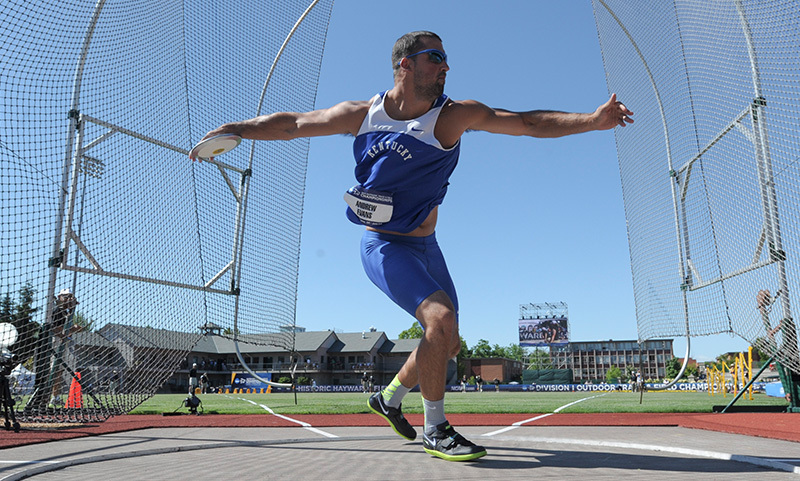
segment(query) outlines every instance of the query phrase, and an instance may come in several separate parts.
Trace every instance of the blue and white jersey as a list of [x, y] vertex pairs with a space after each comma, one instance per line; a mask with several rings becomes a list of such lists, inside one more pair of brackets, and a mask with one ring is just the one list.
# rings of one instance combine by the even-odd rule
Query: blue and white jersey
[[383, 230], [405, 233], [411, 232], [420, 225], [437, 205], [441, 204], [446, 194], [450, 176], [457, 165], [460, 149], [460, 140], [450, 149], [443, 148], [434, 135], [434, 129], [442, 107], [448, 98], [441, 94], [430, 110], [418, 118], [409, 120], [396, 120], [389, 117], [384, 108], [385, 90], [375, 98], [354, 141], [355, 176], [359, 184], [350, 189], [344, 198], [348, 202], [347, 217], [354, 223], [378, 227]]

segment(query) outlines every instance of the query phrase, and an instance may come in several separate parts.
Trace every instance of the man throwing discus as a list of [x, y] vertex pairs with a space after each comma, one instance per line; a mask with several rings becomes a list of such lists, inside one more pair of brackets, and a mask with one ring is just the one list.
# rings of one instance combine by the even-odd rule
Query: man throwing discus
[[438, 209], [447, 192], [448, 180], [458, 162], [461, 135], [470, 130], [510, 135], [549, 138], [626, 126], [634, 114], [613, 96], [591, 113], [573, 113], [539, 110], [517, 112], [492, 108], [474, 100], [452, 100], [443, 93], [449, 67], [442, 41], [434, 32], [416, 31], [402, 36], [394, 45], [391, 60], [394, 72], [394, 86], [368, 100], [343, 102], [328, 108], [303, 113], [279, 112], [242, 121], [227, 123], [208, 133], [205, 138], [225, 134], [234, 134], [246, 139], [274, 141], [298, 138], [344, 134], [354, 136], [356, 184], [344, 194], [347, 219], [366, 228], [360, 245], [362, 262], [367, 275], [390, 299], [418, 320], [424, 329], [424, 336], [394, 379], [382, 392], [372, 395], [368, 401], [369, 409], [386, 419], [398, 435], [413, 441], [418, 434], [402, 415], [401, 403], [404, 396], [419, 383], [424, 405], [423, 449], [430, 454], [451, 461], [469, 461], [486, 455], [486, 450], [459, 435], [445, 418], [444, 401], [447, 361], [459, 353], [458, 302], [456, 291], [435, 237]]

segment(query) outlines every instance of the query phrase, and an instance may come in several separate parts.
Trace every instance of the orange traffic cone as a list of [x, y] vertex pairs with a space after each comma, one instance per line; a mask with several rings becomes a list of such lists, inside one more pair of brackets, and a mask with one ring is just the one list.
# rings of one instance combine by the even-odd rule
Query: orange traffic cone
[[75, 373], [77, 379], [73, 377], [71, 382], [69, 390], [68, 397], [65, 407], [68, 408], [82, 408], [82, 398], [81, 385], [78, 381], [81, 377], [80, 371]]

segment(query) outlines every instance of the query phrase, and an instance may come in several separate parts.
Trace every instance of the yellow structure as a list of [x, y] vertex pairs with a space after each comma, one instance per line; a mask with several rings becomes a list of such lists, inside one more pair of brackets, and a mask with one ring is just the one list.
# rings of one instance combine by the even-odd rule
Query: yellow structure
[[[723, 362], [721, 368], [714, 366], [710, 367], [707, 371], [708, 392], [711, 397], [720, 392], [726, 398], [727, 384], [726, 380], [730, 379], [732, 384], [732, 393], [735, 395], [751, 381], [752, 377], [752, 345], [748, 350], [747, 357], [744, 353], [740, 353], [734, 359], [733, 364], [730, 366]], [[751, 383], [748, 390], [745, 394], [749, 400], [753, 400], [753, 388]]]

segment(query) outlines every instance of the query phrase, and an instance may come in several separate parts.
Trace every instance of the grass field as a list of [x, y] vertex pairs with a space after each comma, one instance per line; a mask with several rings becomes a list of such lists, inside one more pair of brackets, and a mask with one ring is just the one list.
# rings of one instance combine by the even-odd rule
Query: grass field
[[[564, 413], [685, 412], [712, 412], [713, 405], [727, 405], [733, 398], [732, 394], [711, 396], [706, 393], [684, 392], [646, 392], [640, 405], [640, 393], [622, 392], [598, 393], [552, 393], [498, 392], [489, 391], [481, 393], [446, 393], [447, 411], [451, 413], [548, 413], [573, 402], [581, 401], [560, 411]], [[297, 405], [293, 393], [272, 393], [268, 394], [210, 394], [200, 395], [203, 412], [207, 414], [264, 414], [268, 412], [258, 404], [268, 407], [277, 414], [353, 414], [370, 412], [366, 406], [367, 394], [359, 393], [297, 393]], [[182, 404], [187, 395], [156, 395], [135, 409], [131, 414], [159, 414], [173, 412], [186, 412], [187, 408]], [[754, 393], [753, 400], [739, 399], [735, 406], [787, 405], [785, 400]], [[403, 401], [404, 413], [423, 413], [420, 393], [410, 393]], [[254, 401], [256, 405], [244, 400]]]

